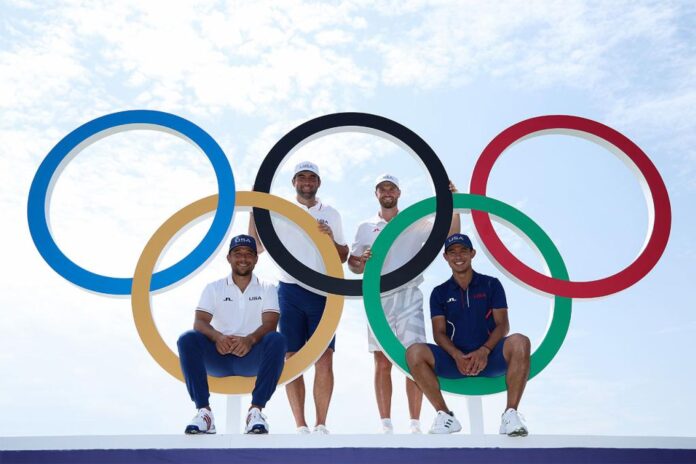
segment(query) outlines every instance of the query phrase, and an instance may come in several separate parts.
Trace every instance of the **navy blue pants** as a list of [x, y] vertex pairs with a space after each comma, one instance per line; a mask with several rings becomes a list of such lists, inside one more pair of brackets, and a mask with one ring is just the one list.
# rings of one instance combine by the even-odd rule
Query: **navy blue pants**
[[[452, 379], [456, 379], [468, 377], [459, 372], [456, 362], [444, 349], [437, 345], [433, 344], [427, 344], [434, 356], [435, 362], [435, 372], [437, 376]], [[503, 337], [496, 345], [488, 357], [488, 361], [486, 367], [477, 375], [480, 377], [498, 377], [506, 374], [508, 366], [503, 354], [503, 350], [505, 342], [508, 337]]]
[[[280, 310], [279, 331], [286, 337], [288, 345], [288, 351], [292, 353], [299, 351], [314, 333], [322, 317], [326, 302], [326, 297], [314, 293], [296, 284], [280, 282], [278, 288], [278, 297]], [[335, 351], [335, 336], [329, 344], [330, 349]]]
[[209, 388], [207, 380], [207, 375], [215, 377], [238, 376], [257, 377], [254, 389], [252, 393], [252, 404], [264, 407], [275, 391], [279, 378], [284, 366], [284, 361], [287, 348], [285, 337], [277, 332], [267, 333], [243, 358], [232, 354], [221, 355], [217, 350], [214, 342], [200, 332], [192, 330], [182, 334], [178, 340], [177, 344], [181, 366], [189, 394], [198, 409], [209, 406]]

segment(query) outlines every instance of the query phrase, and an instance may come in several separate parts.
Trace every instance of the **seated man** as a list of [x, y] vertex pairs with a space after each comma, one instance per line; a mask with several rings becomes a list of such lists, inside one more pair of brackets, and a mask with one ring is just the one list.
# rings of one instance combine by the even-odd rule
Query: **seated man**
[[268, 433], [269, 427], [261, 411], [274, 392], [284, 365], [285, 355], [287, 351], [285, 337], [276, 331], [279, 317], [279, 309], [276, 289], [273, 285], [260, 280], [252, 272], [258, 260], [255, 239], [246, 235], [240, 235], [232, 238], [227, 259], [231, 266], [231, 275], [208, 284], [204, 290], [195, 313], [194, 330], [182, 334], [177, 343], [181, 365], [189, 394], [198, 409], [198, 413], [184, 431], [188, 434], [215, 433], [214, 419], [209, 404], [209, 391], [207, 375], [218, 377], [231, 376], [257, 376], [246, 421], [245, 433], [260, 434]]
[[460, 378], [468, 376], [496, 377], [505, 374], [507, 385], [507, 406], [502, 418], [500, 433], [512, 436], [527, 436], [528, 430], [517, 411], [529, 374], [530, 364], [530, 342], [526, 336], [519, 334], [508, 335], [509, 325], [505, 293], [498, 279], [474, 272], [470, 264], [476, 253], [469, 238], [461, 234], [453, 234], [446, 240], [444, 256], [454, 274], [449, 280], [433, 289], [430, 300], [431, 319], [435, 344], [412, 344], [407, 351], [407, 361], [413, 378], [438, 413], [429, 433], [443, 434], [461, 431], [461, 425], [448, 408], [441, 393], [437, 376], [448, 378]]

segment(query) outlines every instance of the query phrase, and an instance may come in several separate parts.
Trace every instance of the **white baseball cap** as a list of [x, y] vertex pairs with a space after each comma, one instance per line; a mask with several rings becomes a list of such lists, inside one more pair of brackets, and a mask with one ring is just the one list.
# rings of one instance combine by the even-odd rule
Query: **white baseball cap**
[[390, 182], [394, 184], [398, 189], [399, 187], [399, 182], [398, 178], [392, 175], [388, 174], [384, 173], [386, 174], [382, 174], [375, 179], [375, 187], [377, 187], [380, 183], [385, 182]]
[[319, 169], [317, 165], [311, 162], [307, 161], [299, 162], [295, 167], [293, 177], [302, 171], [309, 171], [314, 173], [320, 177]]

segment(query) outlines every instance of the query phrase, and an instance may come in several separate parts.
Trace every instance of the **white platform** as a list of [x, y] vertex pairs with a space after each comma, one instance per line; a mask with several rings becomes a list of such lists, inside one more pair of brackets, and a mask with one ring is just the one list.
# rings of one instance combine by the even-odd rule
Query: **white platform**
[[0, 437], [0, 450], [75, 450], [104, 449], [155, 449], [218, 448], [236, 449], [253, 448], [571, 448], [696, 449], [696, 437], [638, 437], [592, 436], [534, 435], [523, 438], [514, 438], [496, 435], [484, 435], [474, 436], [462, 434], [444, 435], [351, 435], [307, 436], [275, 434], [260, 436], [218, 434], [214, 435], [187, 436], [183, 435], [99, 436]]

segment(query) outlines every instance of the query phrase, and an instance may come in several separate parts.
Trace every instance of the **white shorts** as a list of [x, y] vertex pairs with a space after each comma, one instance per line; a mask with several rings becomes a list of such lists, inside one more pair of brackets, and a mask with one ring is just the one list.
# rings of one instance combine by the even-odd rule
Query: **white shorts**
[[[423, 309], [423, 294], [417, 286], [410, 286], [388, 295], [382, 296], [381, 301], [388, 323], [390, 327], [400, 342], [407, 348], [414, 343], [426, 343]], [[368, 348], [370, 352], [382, 351], [375, 339], [369, 326], [368, 327]]]

